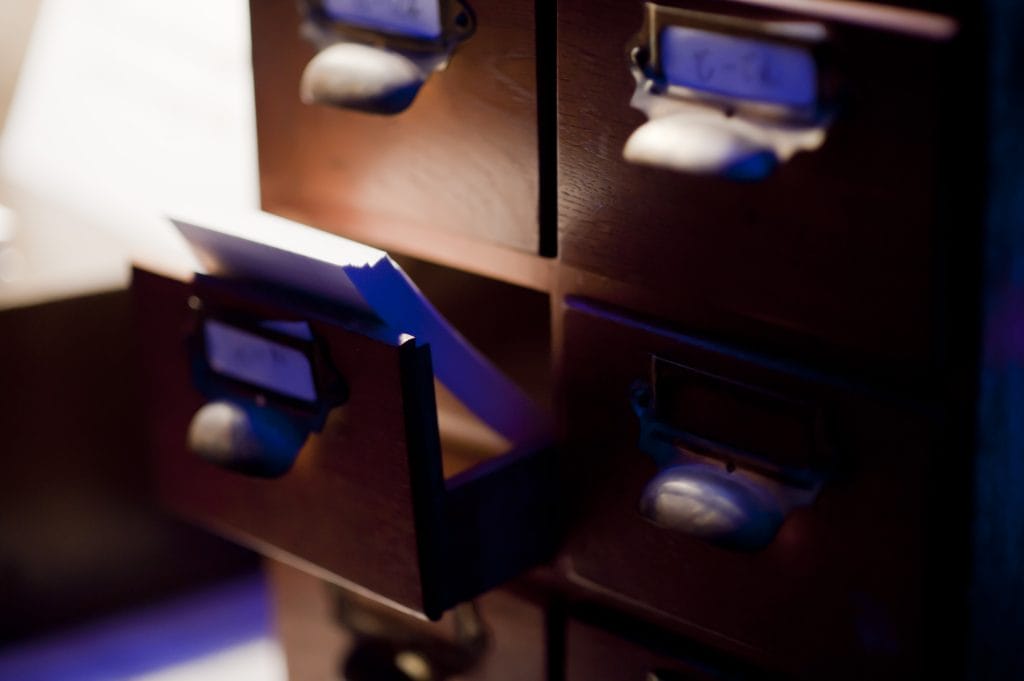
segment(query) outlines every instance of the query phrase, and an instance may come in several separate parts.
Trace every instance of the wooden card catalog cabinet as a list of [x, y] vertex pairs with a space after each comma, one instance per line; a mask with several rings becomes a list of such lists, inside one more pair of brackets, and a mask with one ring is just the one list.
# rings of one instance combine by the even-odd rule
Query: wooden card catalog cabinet
[[[943, 3], [770, 0], [411, 0], [401, 3], [340, 0], [250, 0], [262, 203], [264, 209], [410, 257], [440, 271], [457, 317], [469, 320], [481, 309], [514, 319], [501, 341], [540, 376], [560, 418], [558, 450], [525, 448], [445, 480], [433, 383], [441, 354], [418, 338], [246, 282], [201, 277], [186, 283], [137, 270], [135, 286], [151, 439], [162, 496], [177, 511], [301, 567], [403, 610], [431, 617], [528, 569], [546, 565], [513, 587], [546, 610], [545, 649], [551, 679], [693, 678], [894, 679], [946, 673], [946, 654], [963, 663], [970, 567], [999, 577], [983, 587], [1009, 602], [1021, 592], [1012, 557], [1012, 455], [979, 463], [975, 436], [984, 167], [973, 133], [985, 127], [984, 48], [972, 16], [929, 14]], [[269, 396], [259, 377], [216, 349], [224, 341], [298, 368], [299, 379]], [[222, 435], [272, 409], [280, 441], [260, 439], [238, 459]], [[454, 270], [526, 287], [543, 303], [524, 316], [493, 290], [448, 277]], [[1002, 534], [974, 544], [977, 501]], [[975, 473], [1000, 492], [978, 501], [968, 492]], [[1011, 352], [1001, 347], [992, 386], [1010, 375]], [[243, 409], [221, 410], [217, 401], [242, 385]], [[1011, 639], [990, 616], [976, 636]], [[985, 563], [984, 541], [1005, 560]]]

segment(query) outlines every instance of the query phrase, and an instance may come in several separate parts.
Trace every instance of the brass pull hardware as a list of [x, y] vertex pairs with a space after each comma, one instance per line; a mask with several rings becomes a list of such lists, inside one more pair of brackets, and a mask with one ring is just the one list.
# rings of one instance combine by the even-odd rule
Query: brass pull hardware
[[307, 0], [303, 33], [320, 50], [307, 65], [301, 78], [300, 97], [306, 104], [323, 104], [375, 114], [390, 115], [404, 111], [413, 103], [420, 89], [433, 73], [444, 70], [458, 46], [475, 31], [475, 18], [470, 8], [460, 0], [417, 0], [393, 7], [385, 3], [355, 3], [342, 0]]

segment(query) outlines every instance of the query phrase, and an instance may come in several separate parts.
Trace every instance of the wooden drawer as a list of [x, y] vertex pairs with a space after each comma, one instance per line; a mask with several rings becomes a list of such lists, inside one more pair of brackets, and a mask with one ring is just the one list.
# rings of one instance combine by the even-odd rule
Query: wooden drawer
[[[454, 612], [437, 623], [427, 623], [412, 617], [393, 612], [331, 586], [314, 577], [278, 562], [268, 560], [267, 565], [273, 597], [277, 633], [287, 661], [289, 678], [298, 680], [338, 678], [340, 671], [361, 655], [356, 651], [377, 648], [382, 669], [363, 669], [360, 678], [375, 679], [396, 678], [386, 663], [389, 653], [395, 659], [402, 653], [420, 655], [433, 662], [433, 678], [453, 678], [442, 675], [464, 668], [453, 677], [467, 681], [538, 681], [545, 678], [544, 614], [541, 608], [505, 590], [497, 590], [476, 600], [475, 604], [486, 633], [472, 630], [473, 618], [462, 618], [461, 631], [456, 628]], [[464, 638], [460, 646], [451, 645], [459, 634]]]
[[[541, 248], [538, 224], [538, 155], [533, 3], [523, 1], [473, 0], [469, 3], [476, 15], [476, 33], [459, 46], [446, 70], [432, 74], [409, 109], [392, 116], [358, 113], [321, 105], [305, 105], [299, 99], [300, 77], [316, 50], [300, 36], [300, 15], [293, 0], [251, 0], [251, 15], [261, 191], [263, 209], [297, 218], [324, 229], [389, 248], [451, 262], [459, 254], [434, 252], [440, 234], [535, 253]], [[447, 251], [467, 251], [452, 247], [450, 238], [445, 242]]]
[[758, 679], [765, 681], [771, 677], [753, 674], [749, 671], [736, 669], [737, 664], [708, 659], [707, 655], [691, 646], [672, 641], [643, 640], [632, 632], [627, 632], [630, 638], [605, 628], [576, 619], [569, 619], [566, 633], [566, 681], [709, 681], [727, 679], [731, 681]]
[[[819, 360], [882, 374], [894, 367], [900, 375], [921, 376], [934, 364], [941, 341], [939, 314], [945, 241], [954, 229], [951, 206], [971, 193], [971, 185], [946, 184], [954, 170], [940, 144], [944, 124], [959, 114], [942, 81], [955, 46], [945, 41], [897, 32], [850, 25], [813, 16], [779, 15], [788, 19], [820, 21], [827, 31], [826, 56], [839, 84], [839, 108], [821, 149], [797, 154], [762, 182], [743, 182], [627, 164], [621, 153], [628, 138], [647, 118], [629, 105], [635, 88], [625, 51], [644, 20], [644, 2], [563, 0], [559, 3], [558, 90], [560, 253], [566, 264], [585, 273], [567, 291], [672, 320], [696, 332], [806, 360]], [[757, 3], [667, 1], [659, 4], [741, 16], [756, 16]], [[877, 14], [888, 18], [890, 10], [877, 5]]]
[[[277, 295], [253, 285], [206, 277], [184, 282], [137, 270], [133, 282], [137, 335], [145, 392], [147, 442], [162, 502], [176, 512], [250, 546], [362, 592], [371, 592], [399, 608], [436, 618], [453, 605], [473, 597], [551, 556], [555, 536], [550, 532], [549, 457], [545, 451], [523, 451], [444, 479], [429, 345], [386, 327], [324, 311], [296, 294]], [[217, 362], [195, 352], [196, 337], [209, 331], [210, 320], [244, 330], [298, 324], [308, 329], [313, 350], [308, 351], [320, 403], [322, 367], [329, 367], [332, 378], [344, 385], [341, 404], [329, 403], [322, 424], [301, 432], [294, 462], [283, 470], [262, 471], [201, 457], [187, 446], [190, 425], [203, 406], [227, 399], [252, 409], [254, 423], [268, 422], [270, 442], [287, 430], [278, 426], [305, 407], [261, 387], [240, 387], [204, 366]], [[254, 352], [239, 345], [234, 352]]]
[[[929, 533], [937, 530], [937, 508], [927, 508], [929, 478], [943, 459], [939, 429], [924, 409], [770, 361], [736, 352], [571, 299], [565, 304], [563, 374], [567, 441], [564, 485], [574, 493], [574, 512], [567, 550], [570, 579], [685, 634], [773, 669], [805, 679], [901, 678], [920, 662], [924, 594], [937, 580], [938, 568], [927, 559]], [[827, 423], [827, 463], [818, 495], [807, 505], [790, 510], [774, 539], [761, 550], [724, 549], [686, 534], [657, 526], [642, 517], [638, 507], [646, 486], [659, 473], [653, 459], [640, 449], [638, 419], [629, 406], [635, 381], [651, 376], [653, 355], [730, 384], [744, 384], [772, 394], [798, 395], [821, 411]], [[759, 451], [758, 437], [782, 443], [778, 433], [726, 400], [692, 432], [711, 440], [721, 438], [701, 431], [709, 423], [729, 423], [726, 439]], [[679, 445], [690, 452], [710, 452], [725, 472], [744, 460], [720, 456], [697, 440]]]

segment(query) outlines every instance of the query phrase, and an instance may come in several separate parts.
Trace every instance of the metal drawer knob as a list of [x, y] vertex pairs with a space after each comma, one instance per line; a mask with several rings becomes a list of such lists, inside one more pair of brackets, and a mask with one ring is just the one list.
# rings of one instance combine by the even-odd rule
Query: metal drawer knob
[[728, 127], [735, 123], [701, 119], [707, 116], [680, 113], [663, 118], [652, 120], [636, 130], [628, 140], [623, 153], [626, 160], [634, 163], [702, 175], [715, 175], [744, 180], [762, 179], [771, 173], [778, 163], [778, 156], [768, 140], [758, 138], [756, 132], [748, 136]]
[[640, 511], [651, 522], [661, 527], [693, 536], [724, 547], [742, 550], [755, 550], [767, 546], [777, 533], [785, 514], [778, 501], [735, 474], [729, 473], [725, 468], [702, 464], [689, 464], [669, 467], [663, 470], [646, 485], [640, 500]]
[[391, 115], [403, 112], [412, 104], [424, 83], [436, 72], [445, 70], [458, 46], [473, 34], [476, 24], [475, 16], [464, 0], [410, 0], [400, 3], [371, 2], [347, 0], [302, 0], [300, 7], [305, 15], [301, 33], [319, 50], [303, 71], [300, 87], [300, 97], [306, 104], [321, 104], [374, 114]]
[[[770, 546], [790, 511], [813, 503], [822, 485], [822, 476], [814, 471], [774, 470], [769, 461], [725, 443], [683, 428], [680, 423], [666, 423], [659, 418], [657, 392], [671, 404], [673, 390], [692, 397], [707, 396], [712, 392], [701, 393], [699, 381], [709, 381], [720, 388], [722, 380], [655, 357], [653, 364], [653, 385], [641, 380], [633, 385], [631, 400], [640, 425], [639, 448], [659, 467], [659, 472], [647, 482], [641, 494], [639, 510], [646, 520], [662, 528], [687, 535], [727, 549], [742, 551], [757, 551]], [[718, 405], [717, 410], [743, 414], [743, 389], [750, 395], [758, 394], [734, 384], [732, 400]], [[786, 418], [776, 413], [775, 419]], [[744, 426], [737, 421], [737, 430]]]
[[214, 401], [203, 406], [194, 416], [189, 427], [187, 438], [189, 448], [203, 459], [226, 468], [258, 477], [277, 477], [291, 468], [309, 432], [300, 428], [289, 419], [273, 409], [224, 401]]
[[304, 103], [317, 103], [374, 113], [392, 114], [404, 111], [412, 102], [430, 73], [410, 59], [396, 52], [355, 43], [338, 43], [323, 50], [310, 61], [303, 74], [300, 87], [300, 95]]

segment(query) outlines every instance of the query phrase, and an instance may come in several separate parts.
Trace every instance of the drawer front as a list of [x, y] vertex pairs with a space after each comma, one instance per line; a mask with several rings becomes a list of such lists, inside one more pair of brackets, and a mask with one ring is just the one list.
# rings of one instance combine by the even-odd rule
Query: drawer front
[[[567, 549], [570, 577], [589, 589], [644, 611], [684, 634], [799, 678], [895, 678], [916, 664], [923, 594], [929, 574], [924, 557], [927, 527], [925, 481], [935, 429], [925, 412], [660, 329], [571, 298], [566, 306], [563, 369], [567, 432], [565, 485], [575, 493], [575, 511]], [[724, 549], [683, 532], [654, 525], [640, 514], [640, 499], [659, 468], [639, 446], [640, 428], [629, 402], [636, 381], [651, 376], [653, 355], [706, 375], [755, 387], [767, 394], [798, 394], [825, 414], [831, 460], [816, 499], [789, 511], [773, 540], [760, 550]], [[694, 433], [708, 423], [733, 423], [729, 442], [744, 442], [757, 451], [759, 438], [787, 441], [727, 401], [711, 406]]]
[[[822, 58], [834, 71], [839, 88], [838, 111], [819, 150], [798, 153], [766, 179], [751, 183], [628, 164], [621, 154], [628, 138], [647, 118], [629, 105], [635, 87], [625, 50], [644, 21], [644, 2], [562, 0], [559, 4], [559, 162], [560, 252], [566, 264], [606, 281], [603, 290], [579, 285], [576, 293], [601, 297], [616, 304], [677, 321], [689, 329], [807, 359], [813, 357], [860, 367], [879, 360], [908, 374], [927, 366], [934, 358], [937, 269], [945, 214], [939, 207], [958, 195], [954, 185], [943, 195], [939, 113], [946, 106], [941, 85], [948, 43], [822, 21], [828, 33]], [[753, 11], [748, 4], [665, 1], [658, 4], [742, 15]]]
[[[411, 405], [399, 358], [411, 348], [383, 343], [330, 325], [313, 329], [331, 346], [330, 361], [348, 384], [349, 398], [342, 407], [331, 412], [320, 433], [310, 438], [287, 474], [270, 479], [249, 476], [209, 463], [188, 449], [186, 437], [192, 418], [208, 400], [193, 385], [187, 342], [197, 323], [188, 302], [194, 291], [192, 285], [138, 271], [133, 282], [140, 355], [144, 371], [148, 442], [161, 501], [179, 514], [273, 555], [285, 556], [372, 591], [408, 609], [420, 612], [425, 608], [408, 451], [419, 446], [404, 410], [420, 408], [429, 423], [431, 404]], [[427, 373], [427, 395], [432, 395]], [[238, 309], [249, 309], [243, 300]]]
[[382, 245], [397, 241], [428, 242], [438, 230], [533, 253], [538, 252], [538, 176], [533, 2], [476, 0], [469, 2], [476, 16], [476, 33], [459, 46], [447, 68], [431, 76], [408, 109], [392, 116], [358, 113], [322, 105], [305, 105], [299, 99], [301, 75], [316, 50], [300, 36], [300, 15], [293, 0], [251, 0], [251, 11], [256, 107], [262, 199], [264, 209], [297, 217], [322, 228]]
[[698, 660], [683, 651], [682, 646], [664, 643], [651, 647], [637, 643], [635, 637], [626, 638], [607, 629], [575, 619], [569, 619], [566, 633], [566, 681], [710, 681], [726, 679], [733, 681], [771, 678], [753, 675], [745, 671], [725, 670], [714, 661]]

